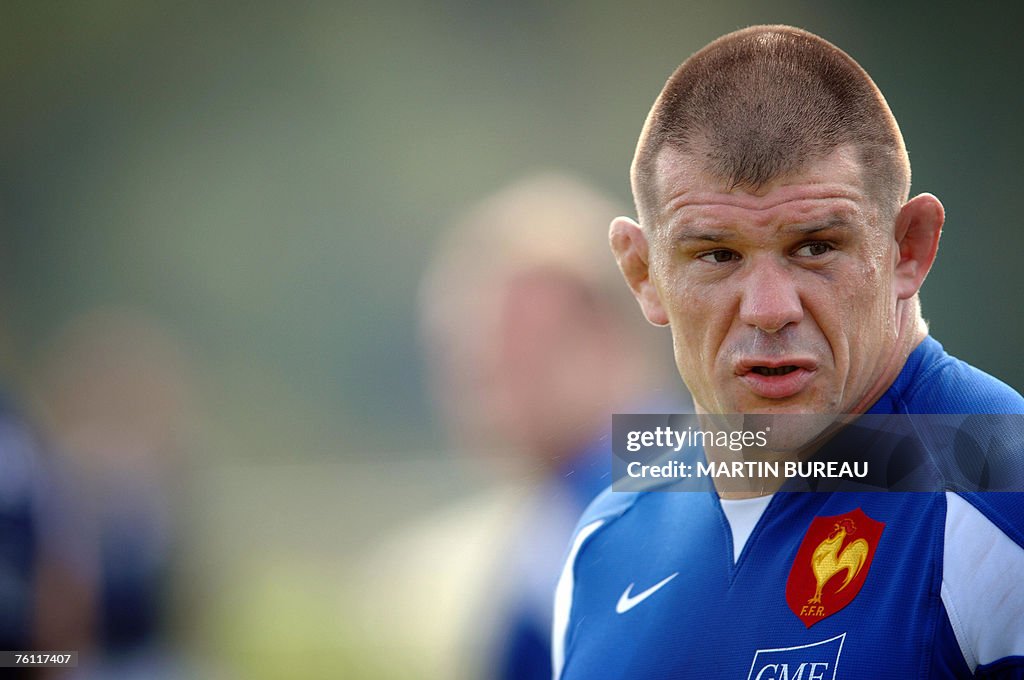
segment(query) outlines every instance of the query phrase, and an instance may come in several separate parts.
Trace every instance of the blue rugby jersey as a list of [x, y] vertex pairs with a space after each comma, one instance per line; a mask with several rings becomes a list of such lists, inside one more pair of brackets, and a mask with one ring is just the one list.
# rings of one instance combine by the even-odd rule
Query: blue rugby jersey
[[[749, 680], [837, 680], [841, 678], [1024, 678], [1024, 499], [1016, 493], [779, 493], [759, 499], [721, 502], [715, 493], [605, 493], [592, 504], [578, 526], [555, 596], [553, 658], [555, 679], [672, 678], [745, 678]], [[910, 357], [897, 379], [870, 413], [1024, 413], [1024, 399], [1007, 385], [947, 355], [936, 341], [927, 337]], [[1007, 434], [1019, 442], [1021, 432]]]

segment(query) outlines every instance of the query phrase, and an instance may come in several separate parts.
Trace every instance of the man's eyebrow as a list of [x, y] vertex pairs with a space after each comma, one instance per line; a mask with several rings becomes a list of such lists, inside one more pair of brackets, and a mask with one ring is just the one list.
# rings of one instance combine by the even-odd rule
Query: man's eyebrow
[[727, 231], [698, 231], [683, 228], [674, 235], [674, 240], [679, 241], [696, 241], [721, 242], [726, 241], [729, 237]]
[[[679, 228], [673, 236], [673, 240], [680, 242], [699, 241], [717, 243], [727, 241], [734, 234], [729, 228], [717, 229], [709, 229], [705, 227], [684, 226]], [[786, 234], [809, 235], [824, 231], [836, 229], [846, 230], [852, 227], [850, 221], [845, 217], [835, 215], [824, 220], [784, 227], [781, 231]]]
[[802, 235], [810, 235], [818, 232], [835, 229], [841, 229], [846, 230], [851, 228], [851, 224], [847, 218], [836, 215], [831, 217], [824, 221], [817, 221], [809, 224], [795, 225], [791, 227], [784, 228], [783, 231]]

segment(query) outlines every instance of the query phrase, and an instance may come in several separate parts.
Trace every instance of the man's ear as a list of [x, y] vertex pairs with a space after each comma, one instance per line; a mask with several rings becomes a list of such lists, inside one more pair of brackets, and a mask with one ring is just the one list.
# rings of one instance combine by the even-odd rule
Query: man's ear
[[894, 234], [899, 253], [895, 271], [895, 283], [897, 298], [908, 299], [914, 296], [921, 287], [935, 259], [944, 218], [944, 209], [940, 202], [934, 195], [926, 193], [914, 197], [903, 206], [896, 218]]
[[668, 318], [656, 289], [650, 278], [648, 241], [641, 227], [632, 219], [625, 217], [618, 217], [611, 222], [609, 238], [612, 251], [627, 283], [638, 301], [646, 318], [651, 323], [657, 326], [668, 326]]

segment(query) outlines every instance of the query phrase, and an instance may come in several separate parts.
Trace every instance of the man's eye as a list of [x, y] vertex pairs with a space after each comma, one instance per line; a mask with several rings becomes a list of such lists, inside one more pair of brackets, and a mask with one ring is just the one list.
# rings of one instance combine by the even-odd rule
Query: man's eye
[[834, 249], [831, 244], [824, 242], [815, 242], [804, 245], [795, 252], [795, 255], [802, 257], [810, 257], [821, 256]]
[[729, 250], [720, 249], [698, 255], [698, 258], [707, 262], [719, 263], [723, 263], [739, 259], [739, 254]]

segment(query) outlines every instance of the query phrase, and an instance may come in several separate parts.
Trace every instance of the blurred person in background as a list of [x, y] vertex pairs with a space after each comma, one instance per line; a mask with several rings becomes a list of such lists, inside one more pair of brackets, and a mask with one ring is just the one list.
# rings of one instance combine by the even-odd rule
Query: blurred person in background
[[40, 640], [51, 647], [81, 651], [75, 678], [182, 678], [186, 672], [168, 640], [169, 579], [176, 550], [173, 492], [188, 421], [189, 385], [187, 363], [180, 348], [158, 324], [131, 311], [92, 311], [73, 320], [59, 334], [43, 358], [35, 386], [46, 435], [60, 455], [62, 505], [54, 509], [43, 539], [62, 568], [41, 578], [39, 616]]
[[[642, 327], [627, 295], [621, 293], [613, 261], [605, 254], [605, 223], [619, 211], [611, 201], [573, 178], [554, 173], [525, 178], [477, 204], [445, 235], [422, 285], [420, 303], [423, 335], [434, 398], [457, 448], [490, 468], [499, 484], [415, 523], [387, 541], [367, 560], [364, 618], [371, 653], [385, 661], [381, 674], [389, 677], [546, 679], [550, 677], [550, 603], [567, 539], [581, 511], [611, 480], [610, 415], [630, 408], [688, 410], [688, 398], [658, 392], [659, 378], [672, 372], [652, 361], [665, 337]], [[635, 342], [653, 348], [650, 352], [627, 351]]]
[[[7, 652], [64, 651], [77, 650], [90, 621], [92, 608], [89, 602], [78, 596], [82, 593], [78, 558], [82, 551], [68, 548], [78, 544], [75, 528], [77, 518], [66, 468], [31, 416], [30, 409], [23, 405], [22, 395], [14, 386], [20, 381], [7, 379], [0, 393], [0, 649]], [[43, 668], [10, 668], [0, 670], [2, 677], [35, 678], [66, 677], [66, 671]], [[10, 355], [11, 363], [22, 363]]]
[[0, 397], [0, 649], [7, 651], [28, 651], [36, 648], [36, 595], [43, 563], [40, 539], [46, 512], [47, 489], [46, 456], [38, 437], [7, 395], [3, 393]]

